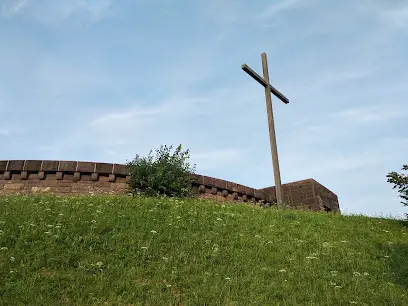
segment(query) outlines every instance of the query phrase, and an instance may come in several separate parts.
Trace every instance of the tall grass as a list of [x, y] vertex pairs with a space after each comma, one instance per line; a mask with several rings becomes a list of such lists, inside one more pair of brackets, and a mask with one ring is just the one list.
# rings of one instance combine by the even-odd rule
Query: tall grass
[[198, 200], [105, 196], [83, 197], [68, 197], [44, 196], [38, 197], [12, 196], [0, 198], [0, 305], [9, 305], [350, 305], [408, 305], [408, 235], [405, 223], [397, 220], [284, 210], [273, 208], [265, 209], [239, 204], [220, 204]]

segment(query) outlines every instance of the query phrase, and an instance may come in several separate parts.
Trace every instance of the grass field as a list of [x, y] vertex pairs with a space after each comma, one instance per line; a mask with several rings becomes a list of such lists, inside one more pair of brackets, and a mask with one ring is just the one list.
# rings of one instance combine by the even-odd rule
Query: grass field
[[408, 305], [408, 241], [407, 226], [403, 221], [357, 216], [348, 216], [253, 207], [241, 204], [219, 204], [197, 200], [97, 196], [91, 197], [61, 197], [49, 196], [35, 197], [12, 196], [0, 198], [0, 305]]

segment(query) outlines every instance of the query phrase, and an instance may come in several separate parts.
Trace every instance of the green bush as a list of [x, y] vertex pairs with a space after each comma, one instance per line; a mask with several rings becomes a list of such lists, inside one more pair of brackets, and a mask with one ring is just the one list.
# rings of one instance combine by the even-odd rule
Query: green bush
[[[402, 202], [400, 202], [406, 206], [408, 206], [408, 177], [407, 175], [399, 174], [395, 172], [391, 172], [387, 175], [388, 179], [387, 182], [393, 183], [394, 184], [393, 189], [398, 188], [398, 192], [400, 193], [400, 197], [405, 200]], [[403, 170], [408, 170], [408, 165], [404, 165], [402, 169]]]
[[127, 164], [130, 174], [130, 179], [128, 183], [130, 191], [133, 195], [138, 194], [142, 194], [146, 196], [157, 196], [161, 195], [175, 197], [187, 197], [192, 195], [192, 176], [195, 166], [191, 168], [189, 163], [186, 161], [189, 157], [189, 149], [182, 153], [182, 147], [180, 143], [173, 154], [170, 152], [172, 148], [165, 145], [156, 150], [156, 154], [155, 159], [152, 155], [152, 151], [150, 151], [148, 156], [142, 158], [136, 154], [136, 158]]

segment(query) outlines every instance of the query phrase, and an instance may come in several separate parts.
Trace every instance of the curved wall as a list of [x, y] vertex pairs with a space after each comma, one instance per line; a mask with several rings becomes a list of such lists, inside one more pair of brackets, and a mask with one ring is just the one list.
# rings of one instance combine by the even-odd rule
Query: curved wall
[[[74, 161], [38, 160], [4, 160], [0, 162], [0, 194], [30, 194], [43, 193], [66, 194], [127, 194], [127, 182], [129, 175], [126, 165], [118, 164]], [[193, 186], [197, 192], [198, 196], [202, 198], [214, 197], [220, 200], [243, 201], [247, 201], [263, 203], [271, 203], [276, 202], [274, 197], [271, 193], [262, 191], [235, 183], [206, 176], [195, 174]]]
[[[38, 160], [0, 160], [0, 195], [13, 194], [30, 194], [43, 193], [66, 194], [126, 194], [128, 190], [126, 181], [130, 178], [126, 165], [120, 164], [72, 161]], [[268, 206], [276, 202], [275, 193], [275, 187], [269, 187], [261, 189], [255, 189], [235, 183], [211, 177], [195, 174], [193, 186], [199, 198], [214, 198], [220, 201], [249, 201]], [[283, 201], [294, 208], [317, 211], [331, 211], [340, 213], [337, 195], [313, 179], [307, 179], [300, 181], [282, 184]]]

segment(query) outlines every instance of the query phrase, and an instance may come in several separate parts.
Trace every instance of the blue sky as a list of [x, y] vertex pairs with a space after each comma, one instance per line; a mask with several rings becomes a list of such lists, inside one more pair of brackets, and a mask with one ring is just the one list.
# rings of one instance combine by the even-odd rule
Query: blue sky
[[313, 0], [242, 1], [238, 0], [175, 1], [153, 0], [0, 0], [0, 127], [1, 159], [44, 159], [94, 161], [124, 163], [138, 154], [144, 156], [162, 144], [183, 146], [190, 150], [191, 162], [196, 164], [196, 173], [228, 180], [256, 188], [274, 185], [263, 88], [240, 69], [244, 62], [261, 74], [261, 52], [267, 52], [271, 83], [291, 100], [287, 105], [274, 98], [273, 103], [282, 183], [313, 178], [337, 194], [343, 214], [402, 217], [408, 209], [401, 204], [398, 194], [386, 180], [387, 172], [400, 170], [408, 161], [408, 0], [319, 1]]

